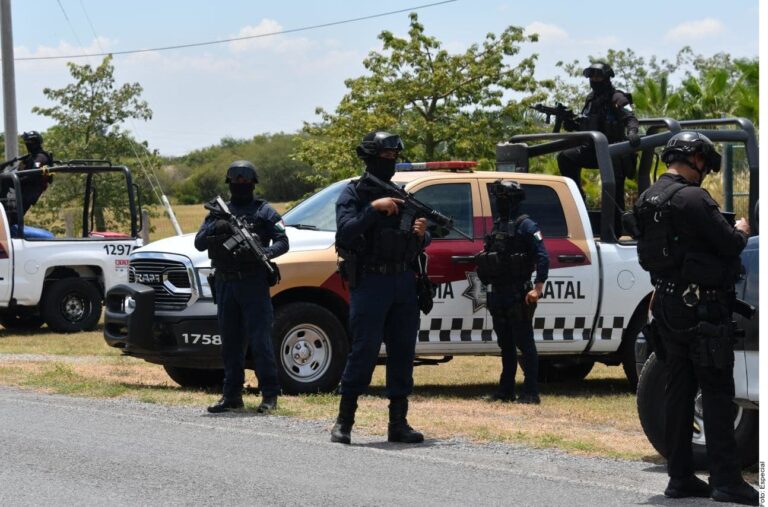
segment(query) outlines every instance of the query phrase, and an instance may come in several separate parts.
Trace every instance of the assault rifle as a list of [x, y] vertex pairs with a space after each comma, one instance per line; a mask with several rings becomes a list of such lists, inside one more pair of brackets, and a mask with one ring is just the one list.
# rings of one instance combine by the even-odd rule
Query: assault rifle
[[367, 171], [362, 177], [373, 183], [387, 192], [389, 196], [403, 200], [400, 212], [401, 218], [400, 229], [404, 231], [411, 231], [414, 220], [418, 218], [425, 218], [441, 227], [454, 231], [470, 241], [475, 240], [459, 229], [455, 227], [453, 219], [445, 215], [416, 199], [413, 195], [402, 188], [390, 182], [385, 182]]
[[276, 268], [276, 265], [270, 261], [262, 245], [247, 228], [246, 224], [233, 214], [232, 214], [225, 201], [218, 195], [215, 199], [204, 204], [205, 209], [209, 210], [212, 216], [217, 219], [223, 219], [227, 221], [233, 230], [233, 234], [228, 239], [224, 241], [223, 246], [226, 250], [234, 255], [239, 255], [235, 252], [246, 251], [252, 253], [268, 272], [271, 286], [279, 280], [279, 273]]
[[561, 103], [557, 102], [555, 107], [546, 106], [540, 103], [530, 107], [531, 108], [546, 115], [546, 123], [549, 124], [552, 116], [554, 116], [555, 120], [553, 129], [553, 133], [558, 133], [564, 127], [566, 131], [575, 131], [579, 130], [579, 118], [572, 110]]
[[26, 155], [22, 156], [18, 156], [12, 159], [4, 161], [5, 162], [0, 163], [0, 170], [3, 170], [3, 172], [7, 172], [4, 170], [9, 166], [10, 166], [26, 157]]

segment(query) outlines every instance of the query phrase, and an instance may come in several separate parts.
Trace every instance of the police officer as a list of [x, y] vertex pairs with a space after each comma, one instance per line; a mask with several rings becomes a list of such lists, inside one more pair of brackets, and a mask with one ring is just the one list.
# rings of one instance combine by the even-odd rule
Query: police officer
[[[230, 252], [222, 245], [234, 232], [228, 221], [216, 218], [208, 214], [195, 238], [195, 246], [200, 252], [207, 249], [215, 275], [215, 294], [225, 373], [222, 398], [207, 410], [213, 414], [243, 407], [242, 393], [246, 350], [249, 346], [255, 362], [255, 371], [263, 399], [257, 410], [261, 414], [275, 409], [280, 388], [271, 334], [273, 317], [273, 309], [269, 292], [270, 282], [267, 269], [253, 256], [246, 253]], [[255, 166], [250, 161], [240, 160], [232, 163], [228, 169], [226, 177], [231, 196], [230, 211], [248, 225], [251, 233], [261, 241], [269, 258], [275, 258], [287, 252], [290, 246], [279, 215], [265, 200], [254, 197], [254, 188], [258, 180]]]
[[359, 179], [349, 183], [338, 198], [336, 206], [337, 228], [336, 240], [339, 253], [344, 260], [343, 271], [350, 287], [350, 330], [352, 334], [351, 348], [341, 380], [339, 415], [330, 435], [333, 442], [349, 444], [358, 398], [367, 390], [383, 340], [387, 351], [386, 391], [389, 401], [388, 441], [393, 442], [416, 443], [423, 442], [424, 436], [407, 423], [408, 399], [413, 387], [413, 366], [416, 338], [420, 319], [414, 265], [417, 256], [430, 241], [425, 219], [417, 219], [404, 230], [400, 228], [399, 206], [403, 200], [390, 197], [365, 177], [370, 174], [388, 183], [394, 174], [396, 158], [404, 147], [399, 136], [381, 130], [365, 134], [356, 154], [365, 162], [366, 173]]
[[[660, 157], [668, 166], [668, 172], [638, 198], [633, 211], [639, 229], [638, 253], [642, 266], [649, 271], [656, 289], [651, 305], [653, 317], [651, 341], [656, 342], [657, 356], [664, 359], [667, 375], [665, 401], [669, 483], [664, 494], [669, 497], [710, 497], [718, 501], [757, 505], [757, 492], [742, 479], [734, 434], [733, 326], [731, 317], [735, 295], [734, 284], [741, 271], [739, 255], [746, 245], [750, 228], [744, 217], [732, 227], [719, 212], [718, 205], [700, 185], [708, 173], [719, 171], [721, 158], [709, 138], [696, 132], [684, 131], [670, 138]], [[708, 484], [695, 477], [691, 443], [694, 417], [694, 399], [699, 388], [702, 394], [710, 476]]]
[[[488, 306], [493, 319], [493, 326], [502, 355], [502, 370], [498, 391], [488, 398], [493, 401], [515, 402], [515, 379], [517, 368], [517, 347], [522, 351], [521, 364], [524, 374], [523, 392], [517, 399], [518, 403], [539, 404], [540, 400], [537, 380], [538, 370], [538, 358], [533, 333], [532, 319], [537, 302], [542, 295], [543, 286], [548, 276], [549, 259], [539, 226], [526, 215], [521, 215], [519, 211], [520, 202], [525, 199], [525, 193], [518, 182], [497, 180], [491, 185], [491, 193], [495, 200], [497, 214], [492, 231], [485, 239], [484, 250], [476, 256], [477, 273], [481, 281], [486, 285]], [[535, 268], [536, 275], [533, 285], [530, 279]]]
[[[605, 134], [609, 143], [616, 143], [628, 139], [631, 146], [636, 147], [640, 145], [640, 137], [638, 133], [639, 124], [632, 107], [629, 97], [622, 91], [615, 89], [610, 80], [615, 75], [613, 70], [606, 62], [596, 62], [583, 70], [583, 76], [589, 79], [591, 90], [586, 99], [579, 125], [579, 131], [599, 131]], [[585, 196], [581, 182], [581, 168], [598, 168], [594, 147], [590, 145], [583, 145], [559, 152], [557, 159], [560, 174], [575, 181], [581, 194]], [[616, 182], [614, 199], [617, 207], [617, 234], [620, 234], [620, 216], [624, 209], [624, 185], [626, 177], [633, 177], [636, 167], [636, 156], [632, 154], [617, 157], [612, 161]]]
[[[22, 139], [25, 144], [28, 153], [23, 157], [3, 163], [2, 167], [10, 164], [19, 159], [19, 163], [16, 169], [20, 182], [22, 195], [23, 209], [23, 215], [27, 212], [29, 208], [35, 204], [46, 189], [51, 178], [46, 172], [39, 172], [24, 174], [27, 170], [44, 168], [53, 165], [53, 156], [42, 148], [43, 138], [37, 130], [22, 133]], [[0, 193], [5, 196], [11, 191], [9, 179], [3, 183]], [[17, 218], [12, 206], [10, 207], [8, 217], [11, 224], [16, 223]]]

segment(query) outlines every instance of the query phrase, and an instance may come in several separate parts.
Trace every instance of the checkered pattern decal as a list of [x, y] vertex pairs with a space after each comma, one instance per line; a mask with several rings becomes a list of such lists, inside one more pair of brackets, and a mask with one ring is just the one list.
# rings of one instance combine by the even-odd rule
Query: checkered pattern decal
[[[479, 334], [482, 341], [494, 341], [493, 330], [483, 328], [484, 318], [421, 318], [421, 328], [418, 333], [418, 342], [454, 342], [472, 341], [472, 333]], [[563, 340], [588, 340], [592, 329], [587, 326], [587, 318], [569, 316], [567, 317], [535, 317], [533, 322], [534, 336], [540, 336], [546, 341]], [[596, 338], [606, 340], [620, 340], [624, 329], [624, 317], [599, 317], [596, 332]]]

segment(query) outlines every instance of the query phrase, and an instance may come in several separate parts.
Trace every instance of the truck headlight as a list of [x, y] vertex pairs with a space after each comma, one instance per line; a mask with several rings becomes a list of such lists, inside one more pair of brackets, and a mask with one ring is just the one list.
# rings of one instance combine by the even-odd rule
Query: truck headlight
[[208, 281], [208, 276], [213, 272], [213, 268], [196, 268], [200, 290], [200, 294], [202, 298], [211, 298], [213, 297], [211, 288]]

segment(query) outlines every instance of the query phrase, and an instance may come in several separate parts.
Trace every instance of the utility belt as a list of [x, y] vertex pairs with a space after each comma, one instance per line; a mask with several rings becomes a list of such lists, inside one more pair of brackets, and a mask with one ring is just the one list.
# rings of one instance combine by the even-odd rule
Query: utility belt
[[223, 281], [227, 281], [242, 280], [246, 278], [250, 277], [260, 272], [261, 271], [257, 269], [253, 269], [241, 271], [223, 271], [217, 268], [215, 272], [215, 277]]
[[412, 263], [406, 262], [385, 262], [381, 263], [365, 263], [361, 264], [362, 273], [381, 274], [385, 275], [402, 273], [409, 270], [413, 270]]

